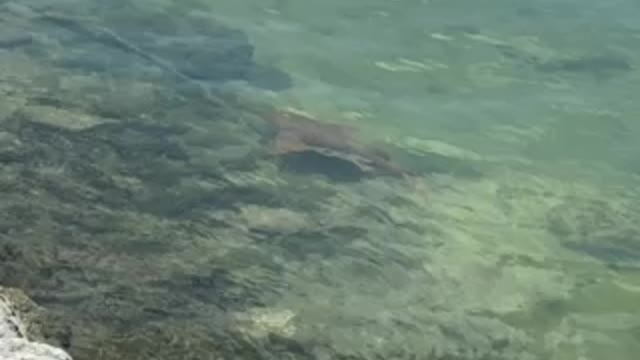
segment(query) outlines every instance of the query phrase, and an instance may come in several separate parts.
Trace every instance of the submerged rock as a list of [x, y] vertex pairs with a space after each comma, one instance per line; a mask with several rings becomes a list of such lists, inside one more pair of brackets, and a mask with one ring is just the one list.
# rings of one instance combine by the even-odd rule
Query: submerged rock
[[239, 332], [244, 333], [255, 338], [265, 338], [269, 336], [277, 335], [285, 337], [292, 337], [295, 333], [296, 329], [293, 320], [297, 314], [288, 309], [252, 308], [245, 312], [241, 312], [232, 314], [233, 321], [235, 326]]
[[343, 181], [355, 181], [370, 175], [376, 176], [383, 175], [403, 177], [411, 172], [402, 168], [392, 160], [389, 154], [382, 148], [363, 143], [356, 138], [356, 129], [345, 125], [322, 122], [299, 112], [284, 110], [267, 115], [265, 119], [273, 126], [275, 134], [272, 144], [272, 153], [279, 157], [285, 167], [294, 171], [304, 173], [318, 173], [323, 174], [334, 180]]
[[640, 230], [637, 225], [638, 210], [634, 203], [616, 202], [606, 199], [586, 199], [573, 197], [551, 208], [547, 216], [547, 225], [549, 232], [556, 236], [564, 246], [575, 252], [592, 258], [614, 269], [640, 269]]
[[86, 130], [102, 124], [110, 122], [110, 120], [101, 118], [75, 109], [68, 109], [51, 106], [46, 106], [37, 105], [25, 107], [18, 113], [23, 119], [61, 129], [76, 131]]
[[272, 208], [254, 205], [249, 205], [241, 208], [240, 213], [240, 218], [247, 228], [252, 231], [270, 234], [279, 234], [294, 233], [302, 230], [312, 225], [311, 221], [306, 214], [294, 211], [284, 208]]
[[27, 307], [34, 307], [36, 305], [27, 300], [26, 296], [17, 290], [7, 289], [0, 287], [0, 359], [7, 360], [71, 360], [71, 357], [64, 351], [49, 345], [32, 340], [28, 323], [24, 320], [19, 312], [24, 307], [22, 303], [26, 302]]

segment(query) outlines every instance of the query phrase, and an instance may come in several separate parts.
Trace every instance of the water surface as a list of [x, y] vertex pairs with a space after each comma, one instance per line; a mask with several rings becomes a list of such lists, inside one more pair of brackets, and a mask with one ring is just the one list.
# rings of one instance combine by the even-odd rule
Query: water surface
[[55, 320], [43, 330], [49, 342], [67, 347], [76, 359], [589, 359], [632, 359], [640, 349], [640, 211], [637, 106], [632, 96], [638, 92], [639, 7], [632, 1], [364, 1], [137, 0], [131, 1], [0, 1], [0, 207], [0, 284], [22, 288]]

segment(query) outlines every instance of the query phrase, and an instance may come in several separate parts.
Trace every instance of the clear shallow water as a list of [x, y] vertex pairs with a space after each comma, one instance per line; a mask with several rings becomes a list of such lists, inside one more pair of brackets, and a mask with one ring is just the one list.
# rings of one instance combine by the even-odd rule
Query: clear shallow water
[[[8, 29], [2, 53], [2, 190], [6, 198], [2, 220], [2, 283], [23, 288], [63, 324], [49, 331], [51, 341], [64, 342], [79, 359], [143, 358], [176, 359], [256, 358], [513, 359], [634, 359], [640, 342], [640, 243], [638, 232], [636, 89], [640, 30], [633, 17], [640, 11], [632, 1], [587, 4], [575, 1], [549, 2], [379, 1], [307, 3], [298, 1], [84, 2], [62, 1], [45, 5], [35, 2], [4, 2], [2, 26]], [[359, 132], [356, 140], [321, 125], [272, 127], [275, 107], [306, 114], [293, 125], [309, 119], [353, 126]], [[296, 153], [295, 134], [314, 135], [310, 152]], [[370, 141], [390, 156], [389, 162], [356, 145]], [[403, 173], [360, 175], [369, 160], [375, 169]]]

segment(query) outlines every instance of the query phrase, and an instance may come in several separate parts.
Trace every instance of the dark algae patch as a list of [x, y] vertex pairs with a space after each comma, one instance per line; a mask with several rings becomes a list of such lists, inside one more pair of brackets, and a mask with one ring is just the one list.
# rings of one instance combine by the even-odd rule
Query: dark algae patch
[[620, 73], [626, 73], [633, 70], [633, 66], [628, 60], [623, 57], [614, 55], [584, 55], [584, 56], [573, 58], [558, 59], [541, 62], [537, 66], [538, 69], [545, 72], [564, 72], [580, 74], [591, 74], [598, 76], [614, 75]]

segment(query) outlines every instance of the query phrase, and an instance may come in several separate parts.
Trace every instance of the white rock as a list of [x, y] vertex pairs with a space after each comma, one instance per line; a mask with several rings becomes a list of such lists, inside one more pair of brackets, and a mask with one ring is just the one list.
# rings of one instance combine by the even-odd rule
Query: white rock
[[26, 327], [13, 307], [8, 297], [3, 295], [3, 290], [0, 286], [0, 359], [5, 360], [71, 360], [71, 357], [64, 351], [49, 345], [29, 340], [26, 333]]
[[25, 339], [13, 338], [11, 339], [0, 339], [0, 359], [7, 360], [71, 360], [71, 357], [64, 351], [45, 344], [33, 342]]

